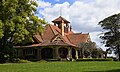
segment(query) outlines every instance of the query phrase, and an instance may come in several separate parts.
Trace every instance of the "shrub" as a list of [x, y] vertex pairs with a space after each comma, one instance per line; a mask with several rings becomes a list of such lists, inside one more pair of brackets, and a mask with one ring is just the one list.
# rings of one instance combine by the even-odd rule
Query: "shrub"
[[16, 63], [21, 60], [19, 58], [15, 58], [10, 62]]
[[111, 58], [90, 58], [92, 59], [88, 58], [81, 58], [76, 60], [77, 61], [113, 61], [113, 59]]
[[48, 59], [45, 61], [61, 61], [58, 59]]
[[18, 63], [26, 63], [30, 62], [30, 61], [22, 59], [17, 62]]
[[116, 58], [113, 58], [113, 61], [120, 61]]

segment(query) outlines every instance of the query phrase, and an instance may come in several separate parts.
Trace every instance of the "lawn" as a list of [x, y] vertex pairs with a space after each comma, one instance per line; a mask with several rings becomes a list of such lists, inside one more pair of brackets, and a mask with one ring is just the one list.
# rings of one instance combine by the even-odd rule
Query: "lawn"
[[12, 63], [0, 64], [0, 72], [83, 72], [81, 71], [88, 72], [99, 72], [97, 71], [102, 72], [120, 72], [120, 62], [115, 62], [111, 61], [101, 62], [94, 61], [90, 62], [40, 62], [24, 63], [19, 63], [21, 64], [17, 63]]

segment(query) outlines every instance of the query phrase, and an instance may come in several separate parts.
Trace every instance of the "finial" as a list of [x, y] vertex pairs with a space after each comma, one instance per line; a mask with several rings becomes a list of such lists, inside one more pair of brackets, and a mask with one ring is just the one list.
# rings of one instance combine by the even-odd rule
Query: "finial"
[[62, 16], [62, 7], [60, 7], [60, 16]]

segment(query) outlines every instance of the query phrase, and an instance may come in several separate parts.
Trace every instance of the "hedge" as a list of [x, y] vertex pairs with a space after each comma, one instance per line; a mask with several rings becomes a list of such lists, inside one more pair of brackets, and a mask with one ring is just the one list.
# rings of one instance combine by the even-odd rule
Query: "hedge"
[[17, 62], [18, 63], [29, 63], [30, 61], [22, 59]]
[[113, 61], [113, 59], [111, 58], [80, 58], [75, 61]]
[[46, 59], [46, 61], [60, 61], [60, 59]]

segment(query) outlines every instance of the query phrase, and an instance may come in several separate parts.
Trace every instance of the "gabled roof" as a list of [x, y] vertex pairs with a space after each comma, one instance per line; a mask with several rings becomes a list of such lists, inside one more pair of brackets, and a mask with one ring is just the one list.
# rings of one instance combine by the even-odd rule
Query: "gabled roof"
[[51, 41], [52, 42], [60, 40], [64, 42], [65, 42], [65, 41], [60, 34], [57, 34], [56, 37], [55, 35]]
[[59, 17], [51, 22], [56, 23], [62, 22], [62, 20], [66, 23], [71, 23], [64, 18], [60, 16]]
[[51, 27], [51, 25], [47, 25], [44, 32], [43, 31], [43, 35], [40, 36], [43, 38], [43, 41], [50, 41], [57, 33], [58, 32], [54, 31], [53, 30]]
[[[74, 33], [71, 31], [70, 30], [67, 34], [66, 32], [64, 36], [61, 35], [61, 30], [56, 26], [50, 24], [48, 25], [47, 25], [44, 32], [43, 31], [43, 35], [34, 35], [34, 39], [35, 37], [34, 41], [35, 40], [39, 43], [37, 44], [30, 45], [28, 46], [24, 46], [27, 47], [42, 46], [71, 46], [77, 48], [79, 43], [83, 42], [87, 42], [87, 41], [89, 38], [89, 34], [75, 33]], [[58, 38], [60, 39], [57, 39]]]

